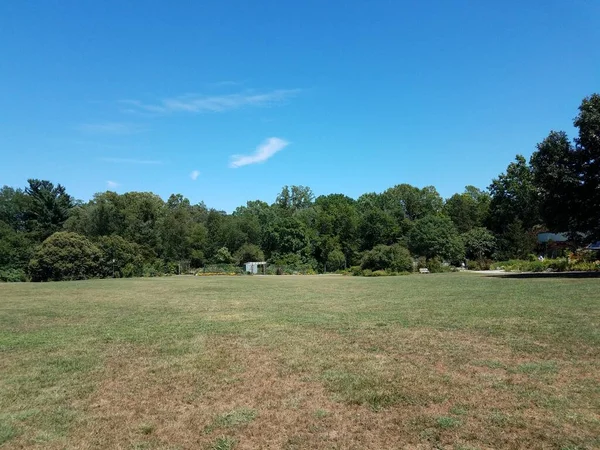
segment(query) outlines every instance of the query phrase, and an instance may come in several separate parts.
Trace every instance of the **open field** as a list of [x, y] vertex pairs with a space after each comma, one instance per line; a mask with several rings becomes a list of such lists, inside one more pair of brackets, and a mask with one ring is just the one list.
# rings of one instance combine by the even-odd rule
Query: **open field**
[[467, 274], [438, 274], [377, 278], [327, 276], [299, 277], [185, 277], [0, 285], [0, 446], [4, 448], [241, 449], [262, 448], [375, 449], [408, 448], [480, 449], [511, 448], [585, 449], [600, 448], [600, 279], [541, 278], [519, 279]]

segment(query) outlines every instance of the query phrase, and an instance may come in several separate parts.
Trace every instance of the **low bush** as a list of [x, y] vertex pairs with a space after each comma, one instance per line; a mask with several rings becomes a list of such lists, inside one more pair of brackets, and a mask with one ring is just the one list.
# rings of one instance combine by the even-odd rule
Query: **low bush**
[[99, 264], [102, 254], [100, 250], [86, 238], [76, 233], [68, 232], [57, 232], [46, 239], [37, 250], [29, 264], [29, 271], [33, 281], [41, 281], [78, 280], [101, 276]]
[[452, 267], [448, 264], [444, 264], [440, 259], [436, 258], [431, 258], [431, 259], [427, 261], [426, 267], [430, 272], [431, 273], [437, 273], [450, 272], [452, 271]]
[[600, 271], [600, 261], [591, 262], [579, 260], [570, 260], [566, 258], [558, 258], [556, 259], [546, 259], [541, 261], [537, 260], [533, 261], [525, 260], [511, 260], [493, 263], [491, 267], [495, 269], [502, 269], [508, 271], [533, 272], [542, 272], [546, 271], [551, 272], [576, 271]]
[[409, 251], [398, 244], [395, 244], [390, 246], [380, 245], [375, 246], [372, 250], [365, 252], [362, 259], [361, 266], [362, 270], [369, 269], [375, 271], [382, 270], [397, 271], [401, 272], [406, 271], [412, 271], [413, 265], [413, 261]]
[[122, 269], [121, 271], [122, 277], [128, 278], [137, 277], [141, 277], [143, 273], [143, 271], [142, 266], [133, 264], [134, 263], [127, 263]]
[[211, 265], [206, 265], [198, 271], [199, 273], [224, 274], [228, 274], [232, 273], [236, 274], [240, 274], [240, 275], [244, 273], [244, 268], [231, 264], [213, 264]]
[[493, 263], [491, 260], [487, 259], [482, 259], [484, 260], [468, 260], [467, 263], [467, 269], [470, 270], [490, 270], [491, 267]]
[[20, 269], [14, 269], [10, 268], [8, 269], [0, 270], [0, 282], [23, 282], [27, 281], [27, 276], [24, 270]]
[[362, 271], [360, 266], [351, 266], [349, 270], [352, 275], [355, 276], [360, 276], [362, 275]]

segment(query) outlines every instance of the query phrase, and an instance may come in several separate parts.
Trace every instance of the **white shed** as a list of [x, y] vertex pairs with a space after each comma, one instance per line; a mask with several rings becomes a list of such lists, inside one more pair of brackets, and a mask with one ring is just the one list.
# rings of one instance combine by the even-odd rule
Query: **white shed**
[[262, 271], [264, 274], [264, 269], [266, 269], [267, 262], [246, 262], [245, 265], [245, 269], [246, 273], [256, 274], [259, 273], [259, 266], [262, 266]]

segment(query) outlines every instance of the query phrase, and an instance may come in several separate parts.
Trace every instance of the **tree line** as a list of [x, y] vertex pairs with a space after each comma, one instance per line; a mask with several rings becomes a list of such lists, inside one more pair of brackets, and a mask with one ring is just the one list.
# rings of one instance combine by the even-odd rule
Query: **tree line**
[[303, 186], [285, 186], [271, 204], [260, 200], [250, 201], [230, 214], [208, 207], [203, 203], [193, 204], [181, 194], [173, 194], [165, 201], [151, 192], [131, 192], [120, 194], [109, 191], [95, 194], [87, 203], [74, 199], [62, 185], [31, 178], [25, 188], [3, 187], [0, 191], [0, 278], [6, 280], [52, 280], [118, 276], [136, 276], [175, 272], [182, 260], [197, 268], [212, 264], [240, 265], [248, 261], [267, 261], [275, 265], [324, 272], [358, 266], [366, 270], [410, 271], [415, 258], [432, 267], [444, 262], [459, 264], [466, 258], [483, 267], [487, 261], [526, 257], [537, 249], [537, 232], [546, 230], [568, 233], [574, 246], [600, 238], [600, 95], [595, 94], [583, 99], [574, 122], [579, 134], [572, 140], [562, 131], [553, 131], [539, 144], [529, 160], [519, 154], [485, 191], [469, 185], [463, 191], [443, 200], [433, 185], [421, 188], [405, 184], [396, 185], [380, 193], [364, 193], [357, 200], [339, 193], [315, 197], [310, 188]]

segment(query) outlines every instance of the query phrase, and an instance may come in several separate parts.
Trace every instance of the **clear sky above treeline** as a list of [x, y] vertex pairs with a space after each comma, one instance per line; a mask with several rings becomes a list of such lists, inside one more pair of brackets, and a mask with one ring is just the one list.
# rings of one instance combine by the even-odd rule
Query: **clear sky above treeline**
[[309, 185], [316, 194], [343, 193], [353, 197], [406, 182], [417, 186], [434, 185], [445, 198], [471, 184], [484, 189], [519, 152], [528, 156], [551, 129], [563, 129], [573, 136], [572, 120], [583, 97], [600, 90], [600, 2], [594, 0], [466, 1], [280, 1], [126, 2], [118, 1], [60, 1], [2, 2], [0, 12], [0, 183], [22, 188], [28, 178], [41, 178], [65, 185], [69, 193], [85, 201], [98, 191], [152, 191], [164, 197], [179, 192], [195, 203], [202, 200], [211, 207], [229, 211], [253, 198], [272, 202], [283, 185]]

